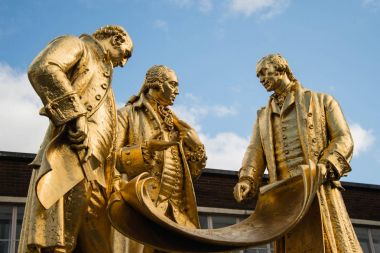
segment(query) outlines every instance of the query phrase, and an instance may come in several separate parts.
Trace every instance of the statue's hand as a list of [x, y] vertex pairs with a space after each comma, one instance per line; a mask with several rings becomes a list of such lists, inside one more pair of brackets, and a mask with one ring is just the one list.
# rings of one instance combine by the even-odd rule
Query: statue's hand
[[92, 153], [91, 147], [90, 149], [89, 144], [89, 139], [88, 124], [87, 119], [85, 115], [83, 115], [75, 119], [68, 125], [68, 129], [67, 134], [68, 138], [71, 143], [70, 147], [77, 151], [78, 152], [83, 153], [81, 158], [83, 162], [86, 162], [91, 155]]
[[[247, 198], [252, 189], [252, 183], [248, 180], [244, 179], [242, 180], [241, 180], [235, 185], [234, 190], [234, 196], [236, 201], [239, 202]], [[254, 193], [253, 195], [255, 195]]]
[[152, 152], [153, 151], [161, 151], [165, 150], [174, 145], [178, 144], [178, 142], [174, 141], [168, 141], [156, 139], [158, 135], [157, 133], [156, 135], [152, 137], [152, 138], [145, 142], [145, 148]]

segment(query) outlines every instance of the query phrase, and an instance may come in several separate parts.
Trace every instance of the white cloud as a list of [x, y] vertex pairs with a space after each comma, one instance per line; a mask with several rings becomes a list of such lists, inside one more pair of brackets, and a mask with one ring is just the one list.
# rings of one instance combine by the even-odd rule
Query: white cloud
[[289, 4], [289, 0], [230, 0], [229, 6], [231, 11], [235, 13], [241, 13], [248, 17], [255, 13], [259, 13], [262, 19], [267, 19], [272, 17], [283, 12], [287, 8]]
[[236, 109], [232, 106], [216, 105], [194, 105], [190, 106], [178, 105], [174, 105], [173, 109], [179, 117], [189, 123], [192, 127], [198, 131], [202, 131], [200, 123], [201, 119], [208, 115], [212, 115], [219, 118], [236, 115], [238, 113]]
[[243, 157], [245, 151], [248, 145], [249, 140], [248, 136], [247, 138], [242, 137], [235, 133], [231, 132], [224, 132], [216, 134], [215, 136], [209, 136], [204, 134], [200, 134], [200, 138], [203, 142], [206, 148], [206, 152], [208, 157], [207, 164], [207, 168], [219, 169], [230, 170], [239, 170]]
[[48, 124], [48, 120], [37, 113], [42, 106], [40, 100], [31, 86], [27, 78], [26, 73], [21, 73], [16, 71], [7, 65], [0, 63], [0, 117], [1, 121], [0, 142], [0, 150], [3, 151], [28, 152], [34, 153], [38, 151], [39, 146], [42, 141], [46, 129]]
[[165, 31], [168, 31], [169, 26], [167, 22], [163, 20], [157, 19], [156, 21], [155, 19], [153, 26], [158, 29]]
[[375, 137], [372, 131], [373, 130], [367, 130], [362, 127], [358, 124], [353, 122], [350, 126], [351, 133], [354, 141], [354, 156], [358, 156], [363, 152], [367, 151], [374, 143], [375, 141]]
[[178, 105], [173, 108], [180, 118], [190, 124], [198, 133], [206, 148], [206, 152], [208, 157], [207, 164], [207, 168], [231, 170], [238, 170], [240, 166], [246, 148], [248, 144], [249, 138], [244, 138], [233, 132], [221, 132], [214, 135], [210, 135], [202, 128], [201, 121], [206, 117], [214, 116], [217, 117], [226, 117], [234, 115], [238, 112], [235, 108], [222, 105], [210, 105], [206, 106], [196, 105], [188, 106]]

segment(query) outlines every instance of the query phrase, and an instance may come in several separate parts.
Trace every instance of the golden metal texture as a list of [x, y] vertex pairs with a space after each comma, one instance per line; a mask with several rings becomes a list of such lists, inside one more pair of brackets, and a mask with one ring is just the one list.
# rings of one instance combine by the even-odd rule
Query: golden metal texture
[[351, 253], [362, 252], [348, 215], [340, 192], [342, 188], [339, 179], [352, 170], [349, 164], [353, 150], [353, 143], [349, 128], [339, 105], [332, 96], [314, 92], [303, 87], [294, 76], [286, 60], [278, 53], [261, 58], [256, 67], [257, 76], [264, 88], [269, 92], [273, 92], [266, 107], [259, 110], [251, 139], [245, 154], [239, 174], [239, 181], [235, 188], [234, 194], [238, 201], [255, 195], [265, 169], [268, 169], [270, 184], [288, 178], [300, 173], [299, 166], [309, 160], [321, 167], [324, 181], [317, 191], [316, 208], [311, 209], [304, 221], [291, 231], [275, 242], [275, 253], [316, 252]]
[[100, 252], [105, 253], [112, 252], [110, 239], [111, 227], [106, 215], [107, 198], [113, 187], [112, 182], [114, 176], [117, 115], [111, 81], [113, 68], [125, 65], [133, 50], [133, 44], [127, 32], [121, 26], [106, 26], [97, 30], [93, 35], [69, 36], [62, 36], [55, 39], [36, 57], [29, 67], [28, 76], [31, 83], [44, 105], [39, 113], [49, 118], [50, 124], [39, 152], [32, 164], [34, 168], [29, 188], [21, 234], [19, 253], [46, 252], [78, 252], [89, 253]]
[[[160, 213], [174, 222], [188, 228], [199, 228], [199, 222], [193, 185], [193, 181], [198, 177], [205, 166], [206, 157], [204, 148], [195, 130], [176, 116], [169, 107], [173, 104], [176, 97], [179, 93], [178, 80], [174, 71], [164, 65], [155, 65], [148, 70], [139, 94], [131, 98], [125, 107], [119, 110], [118, 141], [118, 170], [130, 180], [144, 172], [148, 173], [154, 180], [155, 193], [151, 195], [155, 207]], [[138, 253], [135, 248], [130, 248], [129, 253]], [[139, 247], [145, 252], [148, 248]]]
[[[259, 110], [251, 140], [244, 157], [242, 167], [239, 173], [239, 180], [234, 190], [235, 198], [239, 201], [256, 195], [265, 169], [269, 171], [269, 185], [261, 188], [257, 205], [253, 214], [241, 223], [226, 228], [203, 230], [181, 226], [162, 214], [153, 200], [157, 197], [152, 193], [156, 184], [152, 177], [142, 174], [126, 184], [122, 182], [120, 191], [113, 194], [109, 202], [108, 211], [112, 225], [122, 233], [138, 241], [162, 250], [193, 252], [213, 252], [231, 250], [257, 245], [276, 239], [275, 246], [275, 253], [298, 253], [302, 252], [317, 253], [358, 253], [362, 252], [346, 210], [340, 191], [341, 187], [339, 179], [351, 170], [349, 163], [353, 149], [352, 137], [339, 105], [331, 96], [307, 90], [296, 80], [285, 59], [278, 54], [265, 56], [257, 65], [257, 75], [266, 90], [273, 93], [267, 106]], [[129, 136], [139, 136], [134, 133]]]
[[158, 211], [151, 199], [152, 182], [154, 182], [154, 178], [150, 177], [148, 173], [142, 174], [127, 183], [123, 183], [120, 191], [113, 194], [110, 199], [108, 209], [108, 214], [114, 227], [125, 235], [136, 240], [160, 249], [183, 252], [216, 252], [239, 249], [257, 245], [268, 242], [279, 237], [296, 225], [306, 213], [314, 198], [322, 179], [320, 169], [311, 162], [309, 166], [301, 166], [302, 174], [288, 179], [283, 180], [261, 188], [257, 205], [255, 211], [249, 218], [238, 224], [220, 229], [193, 229], [184, 227], [177, 224]]

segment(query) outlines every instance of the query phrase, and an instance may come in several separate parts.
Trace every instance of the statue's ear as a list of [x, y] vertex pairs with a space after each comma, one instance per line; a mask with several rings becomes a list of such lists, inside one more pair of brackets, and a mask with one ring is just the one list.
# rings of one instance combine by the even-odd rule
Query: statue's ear
[[111, 37], [111, 42], [112, 46], [117, 46], [118, 44], [118, 39], [117, 35], [115, 35]]

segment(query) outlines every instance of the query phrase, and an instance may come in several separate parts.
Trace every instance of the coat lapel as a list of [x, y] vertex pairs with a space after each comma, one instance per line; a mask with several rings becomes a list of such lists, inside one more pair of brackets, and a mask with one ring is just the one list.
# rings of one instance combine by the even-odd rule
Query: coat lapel
[[298, 132], [299, 132], [300, 139], [305, 161], [309, 161], [309, 152], [308, 133], [307, 116], [310, 110], [311, 100], [310, 90], [306, 90], [299, 84], [295, 84], [298, 86], [296, 90], [296, 103]]
[[277, 180], [276, 171], [274, 152], [273, 140], [272, 127], [271, 113], [272, 113], [271, 107], [271, 103], [272, 99], [270, 99], [268, 104], [267, 107], [259, 111], [258, 115], [259, 121], [259, 126], [261, 138], [261, 140], [266, 158], [267, 162], [267, 167], [269, 175], [270, 181], [273, 182]]

